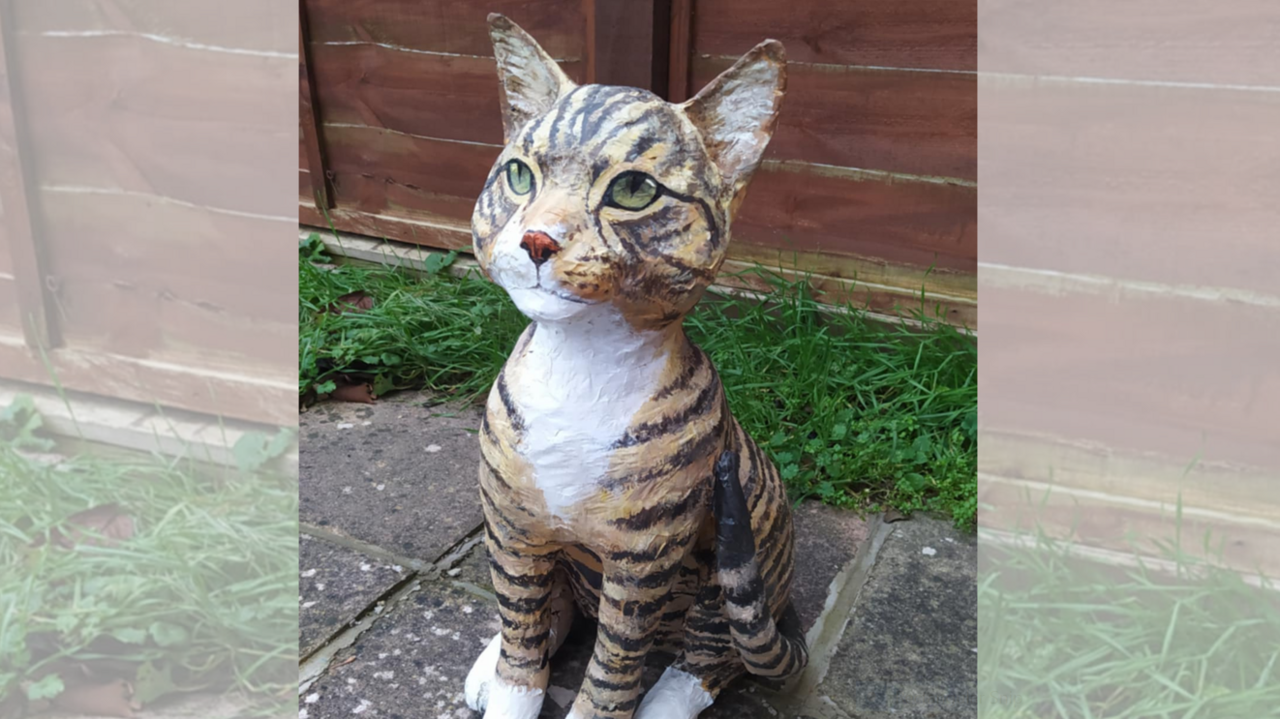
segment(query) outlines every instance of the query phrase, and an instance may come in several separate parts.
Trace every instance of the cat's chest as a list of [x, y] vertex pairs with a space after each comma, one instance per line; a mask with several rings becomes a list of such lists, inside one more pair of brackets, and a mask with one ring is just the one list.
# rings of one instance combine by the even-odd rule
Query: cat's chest
[[548, 512], [565, 520], [574, 506], [597, 494], [602, 483], [611, 474], [616, 446], [652, 395], [662, 373], [662, 359], [623, 365], [605, 351], [586, 351], [578, 346], [567, 352], [534, 347], [512, 368], [511, 399], [522, 415], [524, 430], [515, 448], [530, 469], [532, 484], [542, 492]]

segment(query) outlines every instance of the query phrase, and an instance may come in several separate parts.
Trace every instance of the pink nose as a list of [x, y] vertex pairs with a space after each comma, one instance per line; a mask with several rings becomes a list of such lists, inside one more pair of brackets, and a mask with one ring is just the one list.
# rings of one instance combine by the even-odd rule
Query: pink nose
[[546, 233], [538, 231], [530, 231], [524, 235], [520, 245], [529, 255], [534, 264], [539, 267], [549, 259], [557, 252], [561, 250], [561, 246]]

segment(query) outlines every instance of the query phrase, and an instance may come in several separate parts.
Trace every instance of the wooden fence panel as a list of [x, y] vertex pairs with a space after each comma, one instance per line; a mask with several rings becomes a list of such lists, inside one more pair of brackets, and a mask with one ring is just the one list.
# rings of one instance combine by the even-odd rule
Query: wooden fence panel
[[[38, 229], [34, 240], [45, 260], [44, 284], [52, 296], [61, 336], [46, 346], [53, 371], [65, 387], [121, 398], [286, 425], [295, 421], [296, 307], [292, 288], [279, 282], [295, 275], [290, 253], [259, 253], [292, 232], [292, 147], [284, 131], [295, 108], [296, 39], [280, 32], [297, 24], [288, 4], [233, 0], [219, 19], [209, 20], [211, 6], [148, 0], [51, 3], [20, 0], [6, 4], [13, 12], [11, 67], [24, 91], [20, 111], [28, 127], [30, 177], [25, 185]], [[0, 335], [0, 366], [5, 377], [48, 383], [51, 372], [26, 341]]]
[[[327, 213], [304, 200], [299, 212], [302, 223], [447, 248], [468, 248], [470, 211], [502, 143], [497, 82], [484, 18], [489, 11], [505, 12], [535, 36], [575, 81], [642, 86], [679, 101], [727, 67], [744, 51], [768, 36], [785, 41], [791, 61], [789, 91], [776, 136], [735, 229], [728, 270], [759, 260], [815, 274], [811, 282], [822, 297], [835, 301], [854, 300], [885, 314], [919, 308], [922, 290], [950, 321], [976, 328], [976, 92], [975, 75], [976, 21], [972, 4], [919, 0], [894, 4], [880, 0], [831, 8], [815, 2], [780, 5], [752, 0], [741, 5], [715, 0], [579, 0], [499, 1], [483, 7], [457, 0], [307, 0], [308, 64], [334, 203]], [[300, 158], [300, 196], [315, 171], [312, 159]]]
[[[1066, 11], [1047, 6], [1032, 19], [1019, 4], [993, 0], [983, 17], [992, 19], [990, 64], [979, 85], [984, 116], [979, 154], [983, 164], [981, 291], [984, 301], [979, 445], [980, 527], [1001, 531], [1043, 531], [1119, 563], [1136, 549], [1147, 557], [1167, 556], [1170, 545], [1249, 574], [1280, 575], [1280, 446], [1280, 317], [1277, 176], [1280, 142], [1270, 130], [1280, 124], [1280, 102], [1269, 88], [1249, 87], [1273, 58], [1253, 64], [1234, 52], [1227, 66], [1215, 49], [1240, 41], [1243, 51], [1276, 26], [1276, 15], [1210, 43], [1187, 16], [1212, 24], [1218, 9], [1176, 1], [1152, 24], [1152, 1], [1118, 5], [1087, 0]], [[1094, 77], [1106, 61], [1107, 78]]]
[[693, 47], [696, 55], [737, 56], [767, 36], [784, 42], [790, 62], [919, 69], [929, 71], [975, 71], [977, 67], [977, 3], [948, 0], [862, 0], [838, 3], [809, 0], [778, 2], [771, 0], [695, 0], [693, 10]]

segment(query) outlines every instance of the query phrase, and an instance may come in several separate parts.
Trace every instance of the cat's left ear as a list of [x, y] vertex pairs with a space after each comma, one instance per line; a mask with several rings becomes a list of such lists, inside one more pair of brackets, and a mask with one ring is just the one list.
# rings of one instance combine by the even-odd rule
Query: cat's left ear
[[758, 166], [774, 131], [786, 84], [786, 67], [785, 52], [781, 43], [775, 40], [766, 40], [755, 47], [700, 91], [694, 98], [679, 106], [701, 134], [707, 150], [726, 184], [732, 187], [733, 208], [743, 195], [742, 191]]
[[529, 34], [505, 16], [495, 13], [488, 16], [491, 38], [494, 48], [500, 87], [500, 100], [503, 117], [505, 141], [509, 142], [528, 121], [547, 112], [558, 98], [566, 94], [576, 86]]

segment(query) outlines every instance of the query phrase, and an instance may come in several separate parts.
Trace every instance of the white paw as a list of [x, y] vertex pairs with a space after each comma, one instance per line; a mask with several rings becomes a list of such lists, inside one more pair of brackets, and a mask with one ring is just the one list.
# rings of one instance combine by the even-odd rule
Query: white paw
[[489, 686], [487, 708], [484, 714], [484, 719], [537, 719], [546, 693], [540, 689], [509, 685], [496, 678]]
[[501, 633], [493, 638], [473, 665], [465, 681], [464, 689], [466, 704], [474, 711], [484, 711], [488, 702], [490, 688], [496, 681], [496, 673], [501, 644]]
[[714, 699], [703, 687], [699, 679], [688, 673], [673, 667], [668, 667], [655, 685], [644, 697], [634, 715], [634, 719], [694, 719], [704, 710], [713, 704]]
[[484, 712], [485, 719], [536, 719], [541, 709], [545, 694], [543, 690], [506, 684], [499, 679], [496, 674], [501, 646], [501, 634], [497, 634], [490, 642], [473, 665], [465, 681], [464, 688], [466, 704], [474, 711]]

